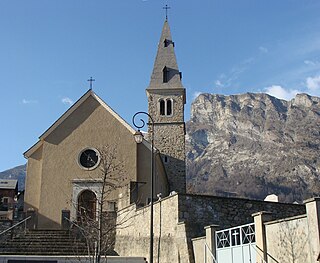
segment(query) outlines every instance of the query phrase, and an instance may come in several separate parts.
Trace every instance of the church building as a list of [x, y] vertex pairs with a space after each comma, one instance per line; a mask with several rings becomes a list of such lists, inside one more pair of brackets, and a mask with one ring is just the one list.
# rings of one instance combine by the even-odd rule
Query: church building
[[[134, 139], [135, 130], [127, 123], [96, 94], [90, 89], [73, 105], [50, 127], [40, 136], [38, 142], [23, 154], [28, 161], [27, 166], [27, 171], [25, 201], [25, 211], [35, 210], [37, 221], [36, 227], [40, 229], [56, 229], [61, 227], [61, 210], [69, 210], [71, 214], [70, 219], [75, 221], [83, 209], [93, 217], [97, 214], [97, 209], [103, 184], [102, 177], [104, 172], [101, 168], [103, 162], [107, 155], [116, 153], [114, 162], [122, 163], [122, 186], [112, 193], [107, 205], [107, 209], [120, 209], [133, 203], [143, 206], [150, 200], [151, 143], [144, 139], [142, 144], [137, 144]], [[163, 198], [172, 191], [185, 193], [186, 189], [185, 168], [185, 138], [184, 105], [186, 101], [185, 90], [181, 82], [181, 74], [178, 68], [169, 26], [167, 19], [163, 27], [150, 84], [146, 91], [149, 105], [149, 114], [154, 122], [155, 167], [154, 190], [154, 197], [160, 193]], [[108, 149], [111, 153], [106, 153], [103, 149]]]

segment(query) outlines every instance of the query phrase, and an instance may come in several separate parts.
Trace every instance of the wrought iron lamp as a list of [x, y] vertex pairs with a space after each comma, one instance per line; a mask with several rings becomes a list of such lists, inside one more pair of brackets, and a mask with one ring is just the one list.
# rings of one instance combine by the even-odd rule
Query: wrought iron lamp
[[153, 206], [154, 184], [154, 133], [154, 122], [152, 118], [148, 113], [140, 111], [140, 112], [135, 113], [132, 119], [133, 125], [138, 129], [134, 135], [134, 136], [136, 143], [142, 143], [143, 139], [143, 135], [140, 130], [142, 128], [146, 125], [145, 121], [141, 118], [140, 119], [141, 125], [139, 125], [135, 122], [135, 118], [139, 115], [147, 115], [149, 119], [148, 126], [151, 125], [151, 129], [149, 129], [149, 130], [151, 134], [151, 172], [150, 185], [151, 189], [150, 212], [150, 238], [149, 263], [153, 263]]

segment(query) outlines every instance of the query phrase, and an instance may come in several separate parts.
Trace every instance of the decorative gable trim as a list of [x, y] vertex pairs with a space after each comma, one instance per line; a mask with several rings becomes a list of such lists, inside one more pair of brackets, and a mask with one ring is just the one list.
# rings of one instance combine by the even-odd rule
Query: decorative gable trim
[[24, 158], [28, 159], [26, 158], [28, 158], [32, 155], [42, 146], [43, 142], [44, 141], [40, 140], [32, 146], [25, 152], [23, 154]]

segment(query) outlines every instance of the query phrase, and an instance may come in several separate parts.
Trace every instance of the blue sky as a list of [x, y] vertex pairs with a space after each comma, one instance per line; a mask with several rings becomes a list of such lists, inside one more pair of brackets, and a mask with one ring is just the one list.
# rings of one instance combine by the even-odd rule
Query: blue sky
[[298, 91], [320, 96], [320, 0], [200, 0], [196, 1], [184, 0], [51, 0], [0, 0], [0, 28], [1, 130], [0, 171], [25, 163], [22, 154], [37, 141], [38, 137], [80, 97], [86, 92], [89, 86], [86, 80], [91, 76], [96, 79], [94, 83], [94, 91], [130, 124], [132, 115], [139, 110], [147, 110], [145, 89], [149, 83], [157, 46], [165, 16], [162, 6], [170, 4], [169, 19], [179, 66], [183, 74], [183, 82], [187, 92], [186, 121], [190, 115], [190, 105], [195, 96], [201, 92], [225, 94], [236, 94], [248, 92], [267, 92], [280, 98], [291, 99]]

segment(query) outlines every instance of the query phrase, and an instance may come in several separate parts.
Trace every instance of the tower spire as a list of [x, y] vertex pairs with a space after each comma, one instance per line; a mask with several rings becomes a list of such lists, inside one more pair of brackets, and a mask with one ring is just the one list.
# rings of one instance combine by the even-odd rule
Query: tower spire
[[162, 31], [156, 57], [150, 82], [148, 89], [152, 89], [157, 88], [155, 89], [179, 88], [183, 88], [181, 81], [181, 72], [179, 72], [178, 66], [175, 54], [174, 47], [174, 43], [172, 40], [171, 33], [168, 21], [165, 20]]

